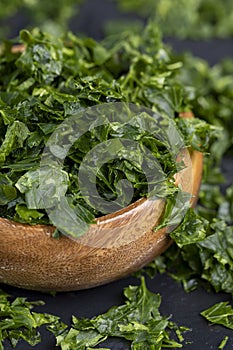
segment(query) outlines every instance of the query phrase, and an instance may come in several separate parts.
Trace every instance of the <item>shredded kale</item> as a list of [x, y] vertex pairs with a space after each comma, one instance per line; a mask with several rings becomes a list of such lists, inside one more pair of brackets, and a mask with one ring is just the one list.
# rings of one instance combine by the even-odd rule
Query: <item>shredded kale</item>
[[[221, 167], [223, 159], [232, 156], [233, 144], [232, 114], [233, 86], [232, 74], [233, 62], [231, 58], [211, 67], [204, 61], [187, 54], [177, 57], [162, 43], [158, 28], [152, 20], [140, 35], [130, 32], [105, 39], [101, 44], [89, 38], [81, 38], [69, 33], [60, 39], [37, 30], [21, 32], [20, 39], [25, 46], [24, 53], [12, 53], [12, 43], [7, 40], [1, 49], [0, 64], [0, 216], [31, 224], [51, 223], [37, 194], [38, 178], [38, 169], [45, 144], [58, 125], [67, 118], [89, 107], [105, 103], [124, 102], [145, 106], [173, 120], [181, 132], [187, 146], [205, 153], [204, 174], [197, 209], [188, 209], [180, 225], [171, 233], [174, 243], [167, 251], [144, 269], [152, 277], [156, 272], [167, 273], [182, 284], [187, 292], [200, 286], [220, 292], [233, 293], [233, 181], [224, 177]], [[36, 313], [30, 310], [41, 302], [30, 303], [23, 298], [18, 298], [11, 302], [4, 292], [0, 292], [0, 349], [4, 349], [4, 341], [9, 338], [14, 348], [21, 338], [33, 346], [41, 341], [37, 328], [44, 324], [49, 324], [49, 330], [54, 334], [61, 349], [91, 349], [111, 336], [123, 338], [131, 342], [132, 349], [161, 349], [165, 347], [178, 348], [182, 346], [181, 328], [159, 314], [160, 296], [148, 291], [143, 278], [140, 286], [129, 286], [125, 291], [126, 303], [120, 306], [115, 306], [105, 313], [89, 320], [73, 317], [73, 324], [69, 330], [56, 316]], [[48, 174], [50, 178], [57, 177], [61, 184], [69, 182], [67, 196], [71, 207], [88, 225], [103, 212], [93, 209], [82, 196], [77, 185], [77, 172], [84, 155], [99, 143], [127, 135], [149, 148], [160, 161], [167, 178], [159, 195], [166, 194], [167, 204], [161, 225], [180, 222], [179, 210], [182, 205], [182, 201], [171, 211], [177, 191], [171, 180], [177, 169], [168, 151], [168, 144], [138, 128], [126, 123], [122, 126], [110, 124], [104, 127], [89, 130], [70, 150], [61, 172]], [[232, 36], [232, 2], [206, 1], [179, 2], [179, 6], [174, 6], [174, 1], [149, 1], [147, 9], [152, 13], [156, 7], [157, 19], [165, 34], [174, 34], [180, 37]], [[134, 186], [133, 202], [142, 196], [149, 196], [140, 164], [141, 155], [136, 151], [137, 162], [129, 161], [122, 157], [121, 161], [106, 163], [97, 174], [98, 189], [104, 198], [110, 200], [119, 195], [117, 184], [127, 178]], [[232, 329], [232, 307], [223, 301], [200, 313], [211, 323], [219, 324]], [[122, 8], [141, 11], [144, 1], [121, 0]], [[179, 113], [191, 109], [197, 118], [188, 120], [178, 118]], [[178, 341], [169, 338], [171, 328], [177, 333]], [[223, 350], [229, 338], [225, 337], [218, 348]], [[127, 198], [123, 198], [118, 208], [125, 206]], [[135, 119], [135, 126], [139, 126], [140, 114]], [[57, 197], [51, 185], [51, 197]], [[61, 18], [65, 22], [67, 13], [63, 12]], [[214, 15], [214, 24], [207, 19]], [[6, 13], [11, 7], [5, 7]], [[120, 193], [124, 193], [124, 186]]]
[[[178, 326], [170, 320], [170, 316], [166, 317], [161, 315], [159, 311], [161, 300], [160, 295], [152, 293], [147, 288], [143, 277], [139, 286], [129, 286], [124, 290], [125, 304], [118, 306], [114, 306], [105, 313], [97, 316], [91, 319], [79, 319], [73, 315], [72, 320], [72, 325], [69, 329], [65, 324], [60, 321], [59, 317], [48, 314], [43, 314], [30, 311], [35, 305], [43, 305], [43, 302], [39, 301], [30, 302], [23, 298], [17, 298], [10, 302], [9, 297], [5, 292], [0, 291], [0, 349], [4, 350], [5, 339], [9, 340], [14, 348], [21, 338], [33, 346], [37, 344], [42, 340], [38, 331], [39, 327], [46, 324], [48, 329], [56, 338], [57, 345], [62, 350], [86, 350], [94, 349], [96, 345], [103, 343], [109, 337], [116, 337], [123, 338], [131, 344], [131, 349], [137, 350], [141, 349], [146, 350], [159, 350], [165, 348], [181, 348], [184, 339], [182, 334], [188, 330], [186, 327]], [[171, 338], [171, 332], [176, 336], [177, 340]]]
[[164, 255], [160, 257], [148, 267], [147, 271], [153, 276], [157, 269], [161, 272], [168, 271], [176, 279], [182, 282], [186, 290], [192, 290], [200, 284], [218, 291], [233, 292], [232, 286], [233, 278], [232, 266], [233, 258], [233, 228], [232, 223], [233, 209], [232, 181], [224, 176], [221, 167], [221, 161], [231, 156], [233, 140], [232, 127], [232, 61], [228, 60], [209, 68], [207, 62], [189, 55], [183, 55], [184, 66], [182, 70], [181, 79], [193, 97], [192, 108], [195, 114], [207, 121], [222, 128], [220, 135], [210, 148], [210, 155], [205, 159], [203, 179], [199, 195], [199, 201], [195, 211], [190, 209], [181, 224], [171, 235], [177, 245], [173, 245]]
[[[183, 339], [182, 332], [189, 330], [184, 327], [179, 327], [168, 318], [160, 315], [159, 308], [161, 301], [160, 295], [152, 293], [147, 288], [143, 277], [139, 286], [129, 286], [124, 291], [124, 295], [126, 300], [124, 304], [119, 306], [114, 306], [105, 313], [97, 316], [91, 319], [79, 319], [73, 316], [72, 321], [72, 327], [57, 336], [57, 344], [64, 350], [73, 350], [77, 349], [81, 350], [94, 349], [96, 345], [103, 343], [109, 337], [114, 337], [123, 338], [129, 341], [132, 349], [137, 350], [141, 349], [146, 350], [159, 350], [165, 348], [181, 348]], [[178, 334], [178, 340], [171, 339], [170, 334], [171, 329]]]
[[208, 309], [201, 312], [201, 315], [207, 319], [210, 322], [214, 324], [219, 324], [231, 329], [233, 329], [233, 310], [231, 306], [228, 302], [221, 302], [219, 303], [214, 305]]
[[[98, 208], [92, 203], [99, 203], [99, 195], [110, 203], [115, 199], [115, 211], [120, 209], [142, 197], [154, 195], [167, 198], [173, 196], [176, 191], [173, 175], [177, 172], [177, 165], [174, 159], [183, 145], [173, 145], [174, 151], [159, 127], [173, 120], [180, 133], [186, 146], [204, 152], [208, 151], [213, 141], [219, 134], [218, 128], [198, 119], [184, 120], [179, 117], [179, 113], [189, 109], [189, 99], [183, 84], [178, 82], [180, 64], [171, 60], [163, 45], [158, 31], [153, 23], [149, 23], [141, 36], [130, 36], [115, 43], [107, 39], [102, 45], [89, 38], [80, 39], [69, 32], [66, 38], [57, 38], [39, 31], [21, 31], [21, 41], [26, 47], [22, 53], [11, 53], [11, 43], [7, 42], [0, 58], [0, 126], [0, 191], [3, 195], [0, 205], [0, 215], [18, 221], [31, 224], [46, 223], [53, 223], [47, 214], [44, 193], [49, 197], [49, 208], [55, 206], [56, 201], [62, 191], [66, 192], [67, 208], [63, 210], [62, 218], [53, 208], [53, 214], [60, 218], [61, 225], [60, 230], [64, 234], [76, 237], [84, 233], [88, 225], [97, 217], [107, 213], [102, 207]], [[40, 167], [42, 154], [47, 141], [59, 125], [69, 118], [95, 105], [108, 104], [110, 113], [111, 106], [118, 102], [132, 103], [147, 108], [162, 116], [159, 121], [146, 111], [142, 114], [138, 112], [129, 123], [126, 119], [118, 122], [110, 120], [103, 125], [92, 127], [97, 120], [94, 114], [90, 128], [71, 145], [64, 163], [63, 169], [50, 168], [42, 173]], [[94, 147], [101, 143], [106, 146], [111, 157], [93, 174], [96, 163], [86, 169], [85, 179], [92, 177], [98, 191], [89, 202], [88, 189], [80, 189], [78, 174], [84, 158]], [[76, 227], [80, 227], [80, 232], [76, 233], [65, 221], [70, 207], [78, 218]], [[137, 142], [137, 146], [126, 154], [124, 138]], [[124, 186], [124, 179], [133, 185], [133, 194], [130, 201]], [[53, 151], [59, 159], [63, 157], [61, 145]], [[155, 170], [165, 174], [164, 181], [160, 177], [154, 179]], [[150, 182], [144, 173], [144, 164], [148, 164]], [[39, 180], [44, 183], [43, 194], [39, 194]], [[63, 143], [67, 143], [64, 135]], [[113, 147], [113, 139], [117, 140]], [[151, 156], [146, 153], [149, 149]]]
[[221, 342], [218, 347], [218, 349], [224, 349], [228, 341], [229, 337], [227, 336], [225, 336], [223, 340]]
[[164, 254], [146, 267], [146, 271], [152, 276], [158, 271], [163, 273], [166, 272], [176, 280], [182, 282], [186, 291], [191, 291], [201, 285], [209, 289], [213, 288], [217, 292], [222, 291], [233, 294], [233, 232], [233, 226], [227, 226], [224, 221], [214, 219], [210, 222], [198, 215], [190, 208], [183, 221], [171, 234], [176, 244], [172, 245]]
[[1, 0], [0, 23], [0, 39], [4, 38], [10, 35], [12, 35], [10, 25], [9, 27], [9, 22], [13, 16], [20, 17], [23, 13], [24, 21], [24, 26], [27, 26], [28, 28], [38, 26], [44, 30], [58, 35], [67, 30], [69, 24], [69, 20], [73, 17], [77, 17], [79, 13], [79, 8], [83, 1], [84, 0], [59, 0], [55, 2], [49, 2], [49, 4], [46, 0], [42, 0], [28, 1], [12, 0], [9, 2], [5, 0]]
[[36, 301], [30, 302], [25, 299], [27, 298], [18, 297], [12, 301], [9, 295], [1, 290], [0, 291], [0, 349], [4, 350], [4, 342], [6, 339], [10, 340], [12, 346], [14, 349], [17, 345], [20, 339], [24, 340], [29, 344], [33, 346], [41, 342], [41, 337], [38, 328], [43, 325], [52, 324], [58, 328], [62, 329], [66, 326], [59, 321], [59, 317], [44, 313], [38, 313], [31, 310], [36, 306], [45, 304], [41, 301]]
[[122, 30], [140, 30], [142, 27], [142, 19], [153, 17], [156, 24], [158, 25], [165, 36], [171, 37], [199, 39], [206, 39], [214, 37], [222, 38], [231, 37], [233, 36], [232, 16], [233, 10], [233, 6], [231, 0], [225, 0], [224, 2], [220, 0], [191, 0], [187, 1], [183, 0], [147, 0], [146, 6], [143, 0], [133, 1], [135, 0], [120, 0], [116, 2], [120, 10], [124, 13], [137, 14], [138, 16], [133, 19], [112, 20], [107, 22], [106, 27], [107, 33], [116, 33]]
[[[187, 1], [183, 0], [147, 0], [146, 6], [143, 0], [106, 0], [99, 4], [105, 6], [109, 6], [117, 12], [119, 19], [109, 20], [99, 24], [100, 29], [104, 28], [106, 33], [117, 33], [127, 30], [139, 32], [142, 30], [144, 21], [151, 17], [161, 29], [165, 36], [172, 37], [197, 39], [220, 38], [233, 37], [233, 31], [232, 20], [233, 6], [231, 0], [191, 0]], [[81, 22], [82, 18], [84, 12], [81, 5], [88, 1], [80, 0], [59, 0], [48, 4], [46, 0], [23, 1], [17, 0], [6, 1], [2, 0], [1, 3], [0, 21], [1, 19], [0, 37], [5, 37], [10, 34], [10, 29], [7, 24], [13, 16], [20, 16], [23, 12], [25, 21], [24, 25], [28, 28], [32, 26], [38, 26], [43, 30], [57, 34], [60, 34], [69, 28], [70, 21]], [[130, 13], [126, 20], [125, 13]], [[87, 4], [91, 4], [90, 0]]]

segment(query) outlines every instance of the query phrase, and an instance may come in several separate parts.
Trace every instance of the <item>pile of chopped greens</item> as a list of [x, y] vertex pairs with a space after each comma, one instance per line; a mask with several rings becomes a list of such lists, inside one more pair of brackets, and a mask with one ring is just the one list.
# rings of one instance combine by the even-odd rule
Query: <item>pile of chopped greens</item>
[[0, 40], [11, 35], [11, 26], [9, 26], [9, 22], [13, 20], [17, 22], [23, 14], [24, 26], [31, 27], [40, 26], [40, 28], [46, 31], [51, 32], [55, 34], [60, 34], [64, 31], [68, 29], [68, 26], [70, 18], [78, 15], [79, 7], [83, 0], [59, 0], [55, 2], [49, 2], [49, 3], [45, 0], [35, 0], [31, 1], [23, 0], [13, 0], [9, 1], [5, 0], [1, 0], [0, 23]]
[[[140, 272], [154, 276], [156, 272], [167, 273], [182, 284], [187, 292], [201, 286], [209, 290], [233, 294], [233, 185], [222, 173], [222, 160], [232, 155], [233, 147], [232, 112], [233, 88], [232, 71], [233, 63], [230, 59], [211, 67], [203, 60], [187, 55], [175, 57], [162, 43], [157, 27], [151, 22], [141, 36], [125, 33], [115, 38], [109, 38], [100, 43], [88, 38], [77, 37], [70, 33], [62, 38], [58, 39], [37, 30], [21, 32], [21, 41], [25, 46], [24, 52], [13, 54], [11, 42], [6, 41], [0, 56], [0, 216], [31, 224], [50, 223], [43, 207], [35, 206], [33, 186], [37, 186], [36, 177], [43, 149], [48, 139], [58, 125], [71, 115], [95, 105], [114, 102], [130, 102], [147, 107], [174, 121], [183, 135], [186, 145], [205, 153], [204, 176], [197, 207], [189, 210], [180, 225], [171, 233], [174, 243], [166, 252]], [[120, 306], [113, 307], [104, 314], [90, 319], [79, 319], [74, 317], [70, 330], [55, 316], [32, 312], [31, 308], [38, 303], [30, 303], [20, 297], [12, 302], [4, 292], [0, 292], [0, 349], [4, 349], [5, 340], [9, 338], [14, 348], [21, 337], [33, 346], [40, 341], [38, 327], [46, 323], [50, 331], [56, 336], [57, 344], [62, 350], [77, 349], [93, 349], [110, 336], [127, 339], [134, 350], [144, 349], [181, 348], [183, 339], [182, 331], [187, 329], [178, 326], [159, 314], [160, 296], [147, 291], [143, 277], [140, 286], [129, 286], [125, 291], [126, 303]], [[90, 222], [101, 213], [89, 206], [79, 192], [76, 175], [81, 160], [87, 151], [98, 143], [111, 139], [122, 132], [120, 124], [90, 131], [73, 146], [63, 166], [69, 180], [68, 196], [72, 207]], [[116, 184], [125, 177], [134, 184], [134, 201], [139, 197], [148, 195], [141, 169], [137, 165], [122, 158], [120, 162], [110, 162], [98, 173], [99, 189], [104, 198], [116, 198]], [[126, 123], [122, 130], [148, 147], [160, 161], [169, 181], [177, 170], [167, 149], [167, 145], [138, 127], [132, 131]], [[232, 328], [232, 307], [224, 301], [200, 312], [209, 322]], [[163, 189], [168, 199], [167, 211], [176, 191], [173, 183], [167, 181]], [[179, 113], [191, 109], [198, 118], [188, 121], [178, 118]], [[225, 336], [218, 348], [223, 349], [229, 340]], [[177, 334], [178, 340], [173, 340], [170, 335], [171, 329]], [[166, 223], [166, 214], [161, 225]], [[104, 173], [106, 181], [101, 182]], [[124, 206], [124, 200], [119, 206]]]
[[[141, 31], [143, 27], [145, 20], [152, 17], [156, 22], [165, 36], [170, 36], [179, 38], [208, 39], [213, 37], [222, 38], [229, 38], [233, 36], [233, 5], [231, 0], [147, 0], [146, 3], [142, 0], [103, 0], [98, 3], [99, 8], [109, 7], [118, 12], [116, 19], [112, 19], [107, 21], [99, 23], [100, 29], [102, 26], [107, 33], [117, 33], [126, 29], [129, 30]], [[12, 1], [1, 0], [0, 25], [0, 37], [1, 39], [12, 34], [10, 29], [9, 22], [13, 20], [20, 21], [23, 13], [24, 27], [29, 29], [38, 25], [43, 30], [56, 34], [60, 34], [69, 28], [70, 22], [76, 23], [81, 22], [84, 12], [81, 5], [86, 2], [91, 5], [92, 0], [60, 0], [48, 3], [46, 0], [10, 0]], [[130, 14], [125, 20], [125, 14]]]
[[[81, 349], [79, 350], [92, 349], [97, 345], [103, 342], [109, 337], [114, 337], [123, 338], [131, 342], [131, 350], [148, 349], [177, 348], [183, 347], [181, 343], [183, 341], [182, 332], [187, 331], [186, 327], [179, 327], [167, 318], [160, 315], [159, 308], [161, 301], [160, 295], [152, 293], [147, 289], [143, 278], [140, 286], [129, 286], [124, 291], [124, 295], [126, 299], [125, 304], [119, 306], [115, 306], [110, 309], [104, 314], [98, 316], [91, 319], [78, 319], [74, 316], [72, 327], [61, 334], [57, 335], [57, 344], [64, 350]], [[177, 340], [171, 339], [170, 334], [170, 330], [174, 330], [177, 336]]]
[[[164, 47], [157, 29], [153, 23], [149, 23], [142, 36], [128, 36], [116, 42], [107, 40], [102, 44], [88, 38], [81, 39], [69, 33], [66, 38], [58, 39], [36, 30], [31, 33], [25, 30], [21, 32], [21, 41], [25, 46], [25, 51], [18, 53], [12, 53], [12, 45], [6, 41], [0, 60], [0, 123], [1, 127], [0, 132], [0, 216], [31, 224], [51, 223], [45, 210], [45, 203], [39, 199], [39, 172], [41, 157], [47, 141], [52, 134], [63, 121], [91, 106], [106, 103], [111, 107], [113, 102], [126, 102], [141, 106], [147, 107], [161, 115], [161, 124], [173, 119], [180, 131], [186, 146], [202, 151], [208, 151], [212, 141], [218, 133], [218, 129], [198, 119], [187, 120], [179, 118], [179, 113], [188, 110], [190, 106], [189, 92], [178, 79], [181, 62], [172, 62]], [[118, 199], [116, 210], [120, 209], [128, 204], [124, 184], [119, 188], [118, 184], [124, 179], [128, 180], [133, 186], [134, 191], [131, 202], [152, 194], [148, 190], [149, 184], [146, 180], [143, 167], [148, 157], [144, 150], [150, 150], [149, 168], [155, 173], [157, 159], [165, 176], [162, 185], [160, 179], [154, 180], [152, 192], [158, 196], [167, 198], [174, 196], [176, 191], [173, 175], [178, 171], [175, 159], [179, 151], [179, 146], [170, 145], [163, 135], [159, 135], [160, 129], [151, 115], [144, 113], [144, 123], [141, 123], [142, 117], [140, 113], [133, 116], [133, 121], [112, 122], [92, 128], [76, 140], [70, 149], [65, 160], [63, 170], [56, 174], [57, 178], [67, 179], [68, 186], [67, 195], [70, 206], [80, 219], [90, 224], [94, 218], [105, 214], [89, 204], [89, 197], [84, 198], [78, 183], [78, 171], [86, 154], [97, 145], [116, 138], [119, 146], [112, 150], [111, 160], [102, 165], [94, 179], [99, 195], [110, 202], [114, 199]], [[120, 150], [125, 148], [122, 139], [128, 139], [137, 142], [137, 147], [128, 159]], [[51, 180], [54, 176], [49, 170], [44, 176], [44, 182], [48, 182], [49, 197], [53, 206], [53, 198], [57, 198], [59, 189], [51, 190]], [[75, 236], [74, 232], [66, 226], [59, 230], [65, 234]], [[177, 147], [175, 158], [171, 148]], [[89, 168], [86, 177], [90, 176]]]
[[43, 325], [48, 325], [52, 323], [58, 329], [64, 328], [64, 325], [59, 321], [59, 317], [43, 313], [44, 314], [31, 311], [35, 306], [41, 305], [45, 304], [41, 301], [30, 302], [25, 299], [27, 298], [18, 297], [12, 301], [9, 295], [1, 290], [0, 291], [0, 350], [4, 350], [4, 342], [6, 339], [10, 340], [12, 346], [14, 349], [17, 345], [20, 339], [22, 339], [28, 343], [33, 346], [41, 342], [41, 337], [38, 328]]
[[131, 30], [132, 26], [136, 30], [142, 29], [142, 19], [153, 17], [156, 23], [161, 29], [162, 33], [166, 36], [176, 37], [180, 38], [205, 39], [216, 37], [220, 38], [233, 37], [233, 5], [231, 0], [187, 0], [147, 0], [146, 5], [143, 0], [133, 1], [135, 0], [120, 0], [116, 2], [119, 8], [123, 13], [136, 13], [139, 17], [134, 19], [120, 20], [111, 21], [107, 22], [106, 27], [107, 32], [112, 33], [122, 30], [122, 28]]
[[[41, 339], [37, 328], [43, 325], [47, 325], [47, 329], [55, 336], [57, 345], [62, 350], [89, 350], [94, 349], [96, 345], [103, 343], [109, 337], [117, 337], [125, 339], [131, 343], [131, 349], [135, 350], [144, 349], [181, 348], [183, 339], [182, 333], [188, 330], [187, 328], [178, 326], [167, 317], [162, 316], [159, 311], [161, 300], [160, 295], [152, 293], [147, 288], [143, 277], [139, 286], [129, 286], [124, 291], [124, 295], [126, 300], [124, 304], [119, 306], [114, 306], [105, 313], [91, 319], [79, 319], [73, 315], [72, 321], [73, 325], [69, 328], [65, 324], [60, 321], [59, 317], [48, 314], [43, 314], [31, 311], [35, 306], [43, 304], [43, 302], [30, 302], [23, 298], [17, 298], [11, 302], [9, 295], [0, 290], [0, 350], [4, 349], [3, 343], [5, 339], [9, 339], [14, 349], [18, 343], [19, 339], [22, 339], [33, 346], [39, 343]], [[172, 339], [171, 335], [172, 331], [178, 340]]]
[[222, 128], [218, 138], [210, 148], [210, 156], [205, 158], [203, 179], [199, 195], [199, 201], [195, 211], [190, 209], [181, 225], [171, 235], [176, 243], [162, 256], [150, 266], [148, 272], [153, 275], [157, 268], [161, 271], [166, 271], [176, 279], [182, 282], [186, 290], [192, 290], [201, 284], [208, 288], [214, 288], [216, 292], [223, 291], [233, 294], [233, 228], [232, 224], [233, 212], [233, 185], [231, 180], [223, 175], [222, 162], [232, 156], [233, 147], [232, 116], [233, 83], [232, 76], [233, 61], [229, 59], [210, 68], [204, 60], [187, 55], [184, 55], [182, 60], [184, 65], [182, 70], [181, 81], [193, 91], [193, 110], [200, 118]]

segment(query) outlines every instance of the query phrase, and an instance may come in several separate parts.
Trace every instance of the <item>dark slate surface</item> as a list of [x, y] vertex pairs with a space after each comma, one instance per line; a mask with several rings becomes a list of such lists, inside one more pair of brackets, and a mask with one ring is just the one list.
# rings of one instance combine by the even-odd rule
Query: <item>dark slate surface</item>
[[[231, 301], [231, 296], [227, 294], [223, 294], [209, 293], [203, 290], [197, 290], [189, 294], [185, 293], [181, 285], [174, 281], [166, 275], [157, 275], [153, 280], [148, 279], [147, 283], [150, 290], [157, 293], [161, 293], [162, 297], [161, 313], [164, 315], [172, 315], [172, 319], [177, 323], [188, 327], [192, 329], [185, 334], [184, 350], [195, 350], [199, 349], [204, 350], [216, 349], [223, 338], [228, 334], [229, 340], [225, 350], [233, 349], [233, 332], [221, 326], [210, 326], [199, 314], [202, 310], [207, 308], [220, 301]], [[0, 286], [14, 297], [21, 296], [27, 297], [30, 300], [44, 300], [46, 305], [41, 307], [37, 307], [35, 311], [52, 313], [58, 315], [66, 323], [70, 323], [72, 313], [78, 317], [91, 317], [105, 311], [114, 305], [120, 305], [123, 301], [122, 290], [130, 284], [139, 284], [138, 280], [132, 277], [129, 277], [110, 284], [89, 290], [65, 293], [59, 293], [55, 296], [48, 295], [36, 292], [19, 289], [4, 285]], [[188, 40], [182, 41], [168, 38], [165, 41], [172, 45], [177, 52], [188, 50], [192, 52], [196, 55], [208, 60], [210, 64], [215, 64], [224, 57], [233, 57], [233, 40], [227, 40], [192, 41]], [[71, 27], [74, 31], [79, 30], [84, 31], [98, 39], [102, 37], [103, 33], [101, 28], [103, 20], [110, 18], [119, 17], [112, 5], [106, 5], [108, 2], [101, 0], [93, 0], [83, 7], [83, 16], [81, 22], [72, 21]], [[57, 349], [52, 335], [42, 328], [42, 342], [33, 348], [34, 350], [52, 350]], [[103, 344], [113, 350], [125, 350], [129, 349], [129, 345], [125, 342], [116, 339], [112, 339]], [[228, 178], [229, 183], [232, 183], [233, 175], [233, 158], [229, 157], [223, 161], [223, 169]], [[12, 32], [15, 36], [20, 26], [26, 22], [21, 16], [15, 18], [9, 23], [12, 27]], [[16, 350], [28, 350], [32, 348], [21, 341]], [[7, 343], [5, 349], [10, 350], [11, 346]]]
[[[162, 302], [160, 310], [163, 315], [172, 315], [172, 318], [177, 324], [189, 327], [192, 330], [185, 333], [184, 350], [204, 350], [217, 349], [217, 347], [226, 334], [230, 337], [225, 350], [232, 350], [233, 342], [233, 331], [222, 327], [213, 325], [211, 326], [198, 314], [203, 310], [220, 301], [230, 301], [232, 296], [222, 293], [209, 293], [203, 290], [197, 290], [187, 294], [179, 284], [166, 275], [157, 275], [153, 280], [148, 279], [147, 284], [149, 289], [154, 292], [162, 294]], [[4, 290], [8, 291], [13, 297], [20, 296], [28, 297], [31, 300], [44, 300], [47, 304], [42, 307], [37, 307], [35, 311], [52, 313], [60, 316], [63, 321], [69, 324], [72, 313], [78, 317], [90, 317], [104, 312], [112, 306], [122, 304], [123, 300], [122, 295], [122, 290], [130, 284], [134, 285], [140, 283], [137, 279], [130, 277], [107, 285], [88, 290], [75, 292], [59, 293], [55, 296], [47, 295], [37, 292], [22, 290], [7, 286], [3, 286]], [[56, 348], [53, 336], [44, 328], [42, 328], [42, 342], [32, 349], [39, 350], [55, 350]], [[118, 339], [111, 339], [103, 344], [112, 350], [125, 350], [130, 349], [128, 344]], [[22, 340], [16, 348], [18, 350], [28, 350], [33, 347], [25, 344]], [[10, 345], [6, 344], [5, 350], [12, 349]]]

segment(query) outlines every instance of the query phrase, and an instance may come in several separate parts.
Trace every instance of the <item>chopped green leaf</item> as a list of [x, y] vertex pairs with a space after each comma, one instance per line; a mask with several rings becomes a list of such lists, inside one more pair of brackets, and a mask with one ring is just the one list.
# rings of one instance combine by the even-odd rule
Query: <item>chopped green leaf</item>
[[[0, 175], [10, 181], [0, 185], [1, 203], [0, 216], [31, 224], [52, 223], [57, 226], [61, 233], [76, 238], [85, 233], [93, 219], [110, 212], [119, 210], [142, 197], [155, 197], [165, 198], [172, 203], [173, 196], [178, 191], [174, 184], [174, 174], [184, 166], [175, 162], [179, 150], [185, 146], [207, 152], [218, 135], [218, 129], [199, 119], [192, 119], [187, 122], [178, 117], [179, 113], [189, 109], [190, 103], [186, 90], [179, 81], [182, 64], [173, 60], [163, 44], [157, 27], [150, 21], [141, 35], [128, 35], [127, 40], [119, 39], [116, 43], [107, 40], [101, 43], [89, 38], [80, 38], [70, 33], [63, 37], [57, 37], [35, 30], [22, 30], [20, 34], [25, 47], [24, 52], [13, 55], [7, 47], [0, 58], [0, 88], [1, 92], [0, 109]], [[106, 103], [110, 107], [115, 102], [123, 102], [148, 107], [148, 111], [137, 112], [129, 122], [124, 113], [118, 117], [119, 121], [110, 118], [102, 125], [95, 127], [96, 115], [92, 116], [93, 121], [87, 131], [72, 143], [64, 132], [64, 138], [56, 146], [49, 144], [50, 137], [70, 116], [75, 116], [91, 107]], [[52, 154], [48, 162], [52, 165], [41, 169], [42, 155], [48, 145]], [[184, 143], [176, 141], [176, 137], [172, 131], [172, 127], [178, 128]], [[105, 162], [99, 166], [98, 156], [93, 155], [92, 150], [98, 149]], [[80, 168], [85, 169], [84, 180], [80, 185]], [[91, 164], [85, 168], [81, 167], [84, 160]], [[56, 157], [58, 165], [54, 166], [51, 157]], [[61, 203], [66, 207], [60, 211]], [[54, 223], [55, 216], [60, 221]]]
[[219, 345], [218, 348], [219, 349], [221, 350], [222, 348], [223, 350], [226, 345], [228, 341], [229, 337], [227, 336], [226, 335]]
[[214, 324], [219, 324], [231, 329], [233, 329], [233, 309], [231, 305], [230, 306], [228, 302], [221, 302], [219, 303], [214, 305], [208, 309], [201, 312], [201, 315], [207, 319], [210, 322]]
[[40, 334], [37, 328], [45, 324], [53, 324], [53, 328], [54, 326], [59, 324], [59, 327], [64, 330], [65, 325], [59, 322], [59, 317], [47, 314], [38, 313], [31, 311], [35, 306], [39, 305], [43, 305], [43, 301], [38, 301], [28, 302], [25, 298], [19, 297], [12, 301], [10, 301], [8, 294], [0, 290], [0, 349], [4, 350], [4, 340], [9, 339], [14, 349], [16, 347], [20, 339], [24, 340], [29, 344], [33, 346], [41, 342], [41, 338]]
[[[168, 319], [169, 317], [160, 316], [159, 307], [162, 299], [158, 294], [154, 294], [147, 289], [144, 278], [142, 277], [140, 286], [130, 286], [125, 289], [124, 294], [126, 299], [125, 304], [119, 306], [115, 306], [111, 308], [105, 313], [90, 319], [79, 319], [73, 316], [73, 325], [69, 330], [57, 336], [57, 345], [60, 345], [62, 350], [86, 350], [104, 342], [109, 337], [117, 337], [127, 339], [131, 344], [131, 349], [136, 350], [142, 349], [155, 350], [159, 350], [165, 348], [181, 348], [183, 339], [181, 333], [188, 330], [184, 327], [179, 327]], [[178, 333], [178, 341], [171, 339], [169, 333], [172, 328]]]

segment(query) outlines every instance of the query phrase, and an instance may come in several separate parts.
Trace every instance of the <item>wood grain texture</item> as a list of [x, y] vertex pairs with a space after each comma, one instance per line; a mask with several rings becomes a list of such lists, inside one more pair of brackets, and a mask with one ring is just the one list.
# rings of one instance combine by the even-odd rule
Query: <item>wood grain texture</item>
[[[147, 199], [142, 199], [116, 213], [104, 216], [98, 219], [96, 225], [92, 225], [87, 233], [80, 239], [75, 241], [65, 237], [55, 240], [52, 236], [54, 227], [46, 225], [37, 225], [33, 226], [14, 222], [0, 217], [0, 282], [9, 284], [19, 287], [43, 291], [67, 291], [88, 288], [107, 283], [128, 275], [151, 261], [169, 247], [171, 241], [166, 228], [154, 232], [152, 229], [157, 225], [164, 209], [164, 202], [160, 200], [154, 201]], [[195, 205], [202, 175], [202, 154], [196, 151], [191, 153], [191, 164], [186, 150], [181, 156], [188, 164], [187, 168], [175, 176], [177, 184], [182, 184], [183, 188], [195, 195], [191, 200], [192, 207]], [[190, 165], [192, 170], [192, 176], [186, 177]]]
[[[91, 226], [84, 236], [78, 240], [72, 240], [64, 236], [58, 239], [52, 237], [55, 227], [46, 225], [30, 225], [18, 223], [0, 217], [0, 282], [20, 287], [42, 291], [68, 291], [88, 288], [107, 283], [128, 275], [147, 264], [169, 247], [172, 242], [169, 236], [167, 227], [154, 232], [153, 228], [157, 226], [163, 213], [165, 204], [163, 200], [140, 199], [133, 204], [113, 214], [106, 215], [96, 220], [96, 224]], [[202, 154], [195, 151], [189, 153], [188, 150], [183, 150], [179, 155], [179, 160], [183, 159], [186, 165], [185, 169], [176, 174], [176, 184], [181, 186], [186, 191], [194, 195], [190, 205], [195, 206], [202, 176]], [[16, 53], [24, 50], [24, 45], [19, 45], [12, 48], [12, 52]], [[181, 117], [190, 118], [192, 113], [181, 113]]]

